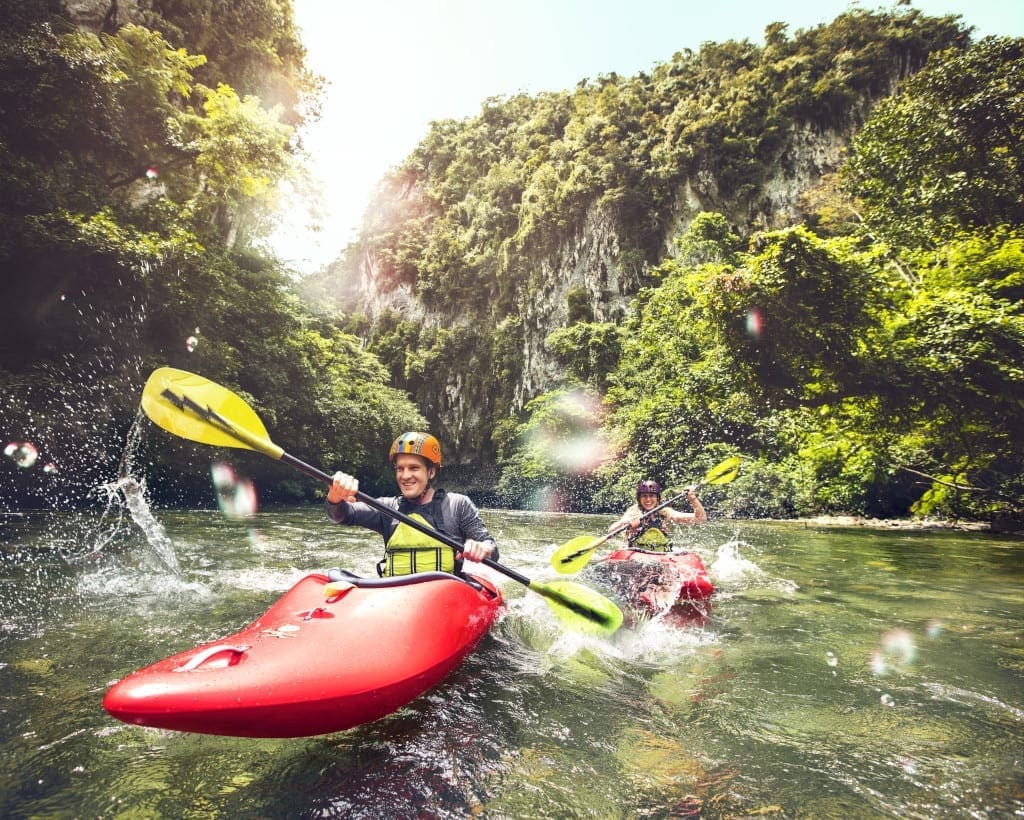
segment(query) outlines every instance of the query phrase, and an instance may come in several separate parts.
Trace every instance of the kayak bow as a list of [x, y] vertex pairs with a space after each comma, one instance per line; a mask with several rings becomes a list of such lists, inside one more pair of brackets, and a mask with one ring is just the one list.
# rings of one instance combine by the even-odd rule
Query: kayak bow
[[306, 576], [283, 595], [264, 615], [237, 633], [174, 655], [135, 672], [111, 686], [104, 699], [104, 708], [114, 717], [128, 723], [187, 732], [250, 737], [297, 737], [340, 731], [385, 717], [439, 683], [472, 651], [496, 619], [502, 600], [499, 591], [485, 580], [442, 573], [426, 573], [393, 579], [363, 579], [348, 574], [335, 581], [319, 573]]

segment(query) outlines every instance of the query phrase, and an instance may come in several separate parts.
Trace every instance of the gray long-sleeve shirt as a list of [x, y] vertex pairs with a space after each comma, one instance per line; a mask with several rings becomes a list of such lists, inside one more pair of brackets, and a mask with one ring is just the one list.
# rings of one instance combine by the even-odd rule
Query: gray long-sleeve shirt
[[[469, 539], [490, 544], [493, 550], [491, 559], [498, 560], [498, 547], [482, 520], [476, 506], [468, 496], [435, 489], [434, 497], [426, 505], [415, 505], [400, 496], [380, 497], [375, 500], [382, 505], [405, 514], [419, 513], [437, 529], [460, 541]], [[327, 517], [335, 523], [365, 527], [381, 534], [386, 546], [398, 524], [398, 520], [361, 502], [333, 504], [329, 502], [325, 505]]]

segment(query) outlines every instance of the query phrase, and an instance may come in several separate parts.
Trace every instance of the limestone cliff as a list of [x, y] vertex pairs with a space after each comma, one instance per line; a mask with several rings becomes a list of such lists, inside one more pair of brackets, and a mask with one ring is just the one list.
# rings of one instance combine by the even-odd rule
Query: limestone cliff
[[573, 91], [484, 102], [480, 115], [465, 121], [436, 123], [422, 144], [382, 184], [359, 241], [310, 286], [351, 316], [353, 327], [390, 369], [395, 386], [409, 390], [437, 433], [449, 442], [455, 462], [490, 464], [508, 419], [517, 418], [530, 399], [561, 384], [566, 374], [544, 344], [551, 331], [577, 322], [620, 323], [640, 289], [656, 285], [650, 270], [673, 253], [675, 240], [700, 212], [720, 212], [740, 237], [803, 222], [803, 196], [840, 168], [844, 150], [877, 103], [923, 65], [932, 51], [964, 44], [963, 32], [954, 19], [853, 12], [789, 39], [782, 23], [768, 27], [765, 46], [732, 42], [705, 45], [631, 79], [611, 75], [582, 83]]
[[[623, 238], [627, 230], [611, 209], [596, 201], [587, 208], [580, 226], [559, 240], [550, 253], [520, 263], [532, 269], [538, 287], [519, 289], [511, 319], [518, 327], [517, 371], [511, 384], [497, 384], [475, 369], [481, 362], [478, 356], [445, 358], [429, 378], [412, 385], [403, 373], [395, 372], [395, 382], [415, 390], [414, 397], [435, 429], [447, 440], [455, 461], [476, 462], [490, 450], [487, 428], [493, 422], [499, 394], [508, 394], [502, 413], [517, 414], [532, 397], [558, 386], [566, 374], [545, 347], [545, 338], [556, 328], [567, 326], [569, 291], [586, 290], [594, 322], [617, 322], [627, 313], [631, 299], [645, 283], [648, 268], [673, 252], [673, 240], [703, 211], [723, 212], [740, 235], [793, 224], [802, 220], [801, 197], [837, 169], [850, 134], [806, 125], [793, 129], [770, 174], [752, 197], [739, 203], [722, 198], [716, 180], [708, 175], [685, 179], [675, 192], [674, 204], [656, 252], [646, 259], [622, 253], [631, 243]], [[504, 318], [491, 312], [473, 315], [454, 315], [449, 304], [432, 309], [418, 299], [414, 284], [393, 282], [385, 272], [390, 266], [371, 242], [354, 249], [328, 273], [339, 286], [344, 308], [367, 317], [367, 337], [387, 315], [397, 315], [428, 333], [461, 327], [470, 332], [485, 330]], [[404, 198], [416, 198], [416, 191], [405, 190]]]

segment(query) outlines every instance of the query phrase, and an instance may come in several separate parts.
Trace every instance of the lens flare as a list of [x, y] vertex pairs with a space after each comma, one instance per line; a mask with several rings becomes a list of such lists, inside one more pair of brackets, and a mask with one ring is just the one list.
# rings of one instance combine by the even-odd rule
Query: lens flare
[[256, 513], [258, 502], [255, 488], [251, 480], [237, 477], [231, 465], [223, 462], [216, 462], [211, 465], [211, 474], [218, 501], [219, 507], [227, 518], [240, 519], [252, 517]]
[[883, 635], [880, 648], [873, 653], [871, 659], [871, 667], [874, 674], [881, 676], [886, 675], [890, 672], [903, 672], [913, 665], [917, 655], [917, 647], [912, 635], [905, 629], [893, 629]]
[[556, 489], [545, 485], [534, 489], [527, 497], [527, 505], [529, 509], [534, 509], [552, 512], [561, 511], [567, 509], [563, 495]]
[[39, 454], [37, 449], [31, 442], [9, 442], [4, 449], [4, 455], [12, 459], [19, 468], [25, 469], [30, 468], [36, 463]]
[[596, 435], [581, 434], [556, 442], [552, 442], [551, 455], [554, 461], [572, 472], [581, 473], [591, 471], [601, 464], [603, 452], [601, 442]]
[[599, 435], [603, 411], [600, 402], [597, 398], [578, 390], [568, 392], [560, 396], [544, 411], [544, 421], [532, 430], [529, 439], [529, 448], [540, 461], [545, 461], [562, 472], [581, 474], [592, 472], [604, 461], [607, 448]]
[[748, 312], [746, 319], [746, 330], [748, 335], [755, 339], [759, 339], [763, 331], [763, 316], [761, 310], [756, 307], [752, 307]]

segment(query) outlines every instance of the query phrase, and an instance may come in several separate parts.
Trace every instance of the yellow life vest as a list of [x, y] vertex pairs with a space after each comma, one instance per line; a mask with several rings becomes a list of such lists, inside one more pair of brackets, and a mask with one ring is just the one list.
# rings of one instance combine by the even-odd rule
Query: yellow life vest
[[[387, 543], [382, 576], [396, 576], [431, 571], [455, 572], [455, 552], [452, 547], [402, 522], [398, 524]], [[421, 514], [413, 513], [409, 517], [416, 520], [429, 527], [435, 529]]]
[[656, 525], [653, 525], [644, 530], [638, 537], [629, 541], [629, 546], [633, 548], [652, 551], [665, 552], [669, 551], [672, 545], [666, 534]]

